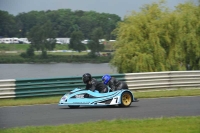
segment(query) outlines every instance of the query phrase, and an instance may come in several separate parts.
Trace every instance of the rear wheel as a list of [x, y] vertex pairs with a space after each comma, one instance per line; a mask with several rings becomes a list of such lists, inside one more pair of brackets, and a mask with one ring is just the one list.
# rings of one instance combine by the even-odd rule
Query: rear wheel
[[118, 106], [125, 107], [129, 107], [131, 105], [132, 101], [132, 96], [130, 92], [123, 92], [121, 96], [121, 104]]
[[79, 105], [75, 106], [71, 105], [68, 105], [69, 108], [79, 108], [80, 106]]

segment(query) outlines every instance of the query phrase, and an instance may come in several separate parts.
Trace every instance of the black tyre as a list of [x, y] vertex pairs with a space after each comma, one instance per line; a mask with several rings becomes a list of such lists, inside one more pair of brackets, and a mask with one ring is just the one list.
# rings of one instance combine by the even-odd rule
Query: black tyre
[[121, 96], [121, 104], [118, 106], [125, 107], [129, 107], [131, 105], [132, 101], [132, 94], [129, 92], [123, 92]]
[[77, 105], [78, 106], [73, 105], [68, 105], [69, 108], [79, 108], [81, 106]]

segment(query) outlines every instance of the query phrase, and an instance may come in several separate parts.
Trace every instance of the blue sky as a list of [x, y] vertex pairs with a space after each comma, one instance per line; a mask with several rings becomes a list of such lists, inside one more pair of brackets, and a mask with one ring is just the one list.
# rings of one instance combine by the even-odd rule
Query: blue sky
[[[107, 13], [116, 14], [120, 16], [122, 19], [126, 15], [127, 15], [132, 11], [139, 11], [140, 7], [141, 7], [145, 4], [149, 4], [153, 2], [157, 2], [159, 0], [0, 0], [0, 10], [8, 11], [10, 14], [17, 15], [18, 13], [27, 12], [34, 10], [38, 11], [45, 10], [49, 10], [66, 9], [78, 10], [89, 11], [91, 10], [102, 13], [103, 12]], [[167, 7], [171, 8], [169, 9], [174, 9], [174, 7], [180, 3], [184, 3], [189, 0], [165, 0], [166, 2]], [[199, 1], [197, 0], [191, 0], [194, 1]]]

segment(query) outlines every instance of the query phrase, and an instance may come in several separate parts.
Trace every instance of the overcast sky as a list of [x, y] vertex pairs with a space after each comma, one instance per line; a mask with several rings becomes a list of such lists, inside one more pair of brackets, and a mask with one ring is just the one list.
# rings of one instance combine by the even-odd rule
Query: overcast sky
[[[103, 12], [107, 13], [116, 14], [120, 16], [122, 19], [126, 15], [127, 15], [132, 11], [139, 11], [140, 7], [141, 7], [145, 4], [147, 4], [158, 1], [159, 0], [0, 0], [0, 10], [8, 11], [10, 14], [17, 15], [18, 13], [27, 12], [34, 10], [39, 11], [44, 10], [44, 11], [48, 10], [67, 9], [71, 9], [72, 11], [77, 10], [89, 11], [91, 10], [102, 13]], [[166, 0], [166, 2], [167, 6], [171, 9], [175, 9], [174, 8], [177, 4], [185, 2], [189, 0]], [[198, 0], [193, 0], [196, 1]]]

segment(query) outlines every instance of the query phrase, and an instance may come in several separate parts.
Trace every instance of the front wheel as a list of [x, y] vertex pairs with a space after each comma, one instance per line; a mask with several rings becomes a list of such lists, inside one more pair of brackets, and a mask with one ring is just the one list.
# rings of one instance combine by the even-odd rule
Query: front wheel
[[80, 106], [79, 105], [75, 106], [76, 105], [72, 106], [74, 105], [68, 105], [69, 108], [79, 108]]
[[129, 107], [131, 105], [132, 101], [132, 96], [130, 92], [123, 92], [121, 96], [121, 104], [118, 106], [125, 107]]

